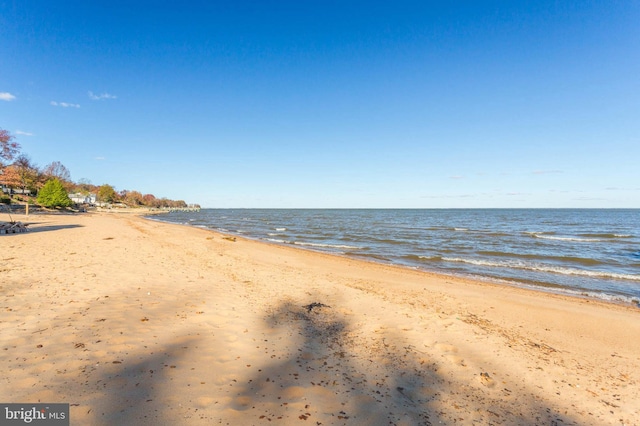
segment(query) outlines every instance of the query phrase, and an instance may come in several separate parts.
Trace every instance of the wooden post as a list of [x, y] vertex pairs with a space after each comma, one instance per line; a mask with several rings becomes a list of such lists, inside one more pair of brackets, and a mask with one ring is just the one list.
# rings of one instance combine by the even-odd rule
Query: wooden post
[[26, 216], [30, 215], [29, 214], [29, 202], [27, 201], [25, 209], [26, 209]]

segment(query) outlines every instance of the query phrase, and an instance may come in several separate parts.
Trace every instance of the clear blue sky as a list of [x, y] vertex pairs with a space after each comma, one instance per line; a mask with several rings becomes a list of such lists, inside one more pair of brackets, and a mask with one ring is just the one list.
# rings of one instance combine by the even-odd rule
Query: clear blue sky
[[74, 178], [191, 202], [216, 207], [640, 207], [640, 3], [636, 1], [224, 1], [70, 1], [0, 0], [0, 127], [15, 134], [25, 153], [41, 166], [61, 160]]

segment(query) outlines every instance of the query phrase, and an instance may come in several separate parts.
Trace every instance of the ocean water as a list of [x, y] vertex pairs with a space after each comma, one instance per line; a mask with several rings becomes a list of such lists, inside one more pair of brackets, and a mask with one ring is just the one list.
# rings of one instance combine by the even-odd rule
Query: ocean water
[[173, 212], [153, 219], [200, 227], [263, 241], [425, 270], [544, 290], [638, 304], [640, 300], [640, 210], [632, 209], [204, 209], [199, 212]]

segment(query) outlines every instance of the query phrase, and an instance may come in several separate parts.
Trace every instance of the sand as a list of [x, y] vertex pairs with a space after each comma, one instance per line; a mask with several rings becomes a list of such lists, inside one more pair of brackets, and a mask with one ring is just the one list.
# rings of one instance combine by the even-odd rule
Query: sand
[[71, 425], [187, 425], [198, 424], [263, 425], [269, 424], [354, 425], [504, 424], [509, 425], [640, 425], [640, 309], [484, 283], [245, 240], [190, 227], [161, 223], [130, 215], [98, 213], [70, 215], [36, 215], [14, 218], [31, 224], [29, 233], [0, 236], [0, 402], [58, 402], [71, 403]]

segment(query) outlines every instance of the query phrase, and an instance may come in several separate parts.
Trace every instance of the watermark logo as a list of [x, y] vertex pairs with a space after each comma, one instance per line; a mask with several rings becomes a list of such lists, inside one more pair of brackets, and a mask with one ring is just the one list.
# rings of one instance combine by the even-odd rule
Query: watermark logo
[[61, 403], [37, 403], [33, 404], [27, 403], [0, 403], [0, 426], [30, 425], [43, 426], [69, 426], [69, 404]]

